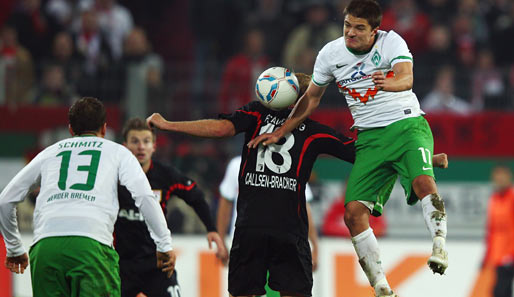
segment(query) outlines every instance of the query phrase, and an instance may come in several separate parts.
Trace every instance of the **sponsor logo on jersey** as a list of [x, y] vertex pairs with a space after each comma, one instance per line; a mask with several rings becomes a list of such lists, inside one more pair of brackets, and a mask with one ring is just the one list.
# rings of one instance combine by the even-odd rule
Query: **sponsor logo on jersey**
[[357, 75], [366, 76], [367, 74], [363, 72], [363, 67], [364, 69], [365, 64], [360, 62], [356, 66], [352, 67], [355, 71], [351, 76], [352, 79], [356, 77]]
[[130, 221], [144, 221], [144, 218], [142, 214], [132, 209], [120, 209], [118, 217], [119, 216], [120, 218], [124, 218]]

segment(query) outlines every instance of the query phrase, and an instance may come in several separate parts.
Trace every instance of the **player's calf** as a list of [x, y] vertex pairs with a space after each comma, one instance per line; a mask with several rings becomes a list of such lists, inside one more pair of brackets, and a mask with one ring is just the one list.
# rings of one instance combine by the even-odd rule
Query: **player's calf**
[[447, 231], [447, 224], [444, 203], [441, 197], [437, 193], [428, 195], [422, 199], [423, 216], [428, 229], [433, 239], [432, 255], [428, 260], [428, 266], [434, 273], [443, 274], [448, 266], [448, 254], [445, 247], [445, 242]]

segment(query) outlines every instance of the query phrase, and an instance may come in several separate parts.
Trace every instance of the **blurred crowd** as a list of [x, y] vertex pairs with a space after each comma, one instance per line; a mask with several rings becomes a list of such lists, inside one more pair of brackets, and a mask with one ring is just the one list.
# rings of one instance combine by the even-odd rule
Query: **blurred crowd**
[[[297, 72], [311, 73], [317, 53], [323, 45], [342, 35], [342, 11], [348, 1], [278, 0], [227, 1], [217, 0], [162, 1], [113, 0], [3, 0], [0, 9], [0, 104], [14, 108], [23, 104], [52, 105], [68, 105], [79, 96], [95, 96], [108, 103], [118, 104], [126, 114], [144, 116], [154, 111], [184, 119], [230, 111], [253, 99], [254, 82], [259, 73], [271, 65], [283, 65]], [[507, 0], [381, 0], [383, 8], [382, 30], [396, 30], [406, 40], [414, 56], [415, 81], [414, 88], [426, 112], [448, 111], [464, 114], [492, 109], [512, 110], [514, 93], [514, 55], [510, 52], [514, 42], [514, 2]], [[325, 97], [324, 104], [345, 106], [334, 87]]]
[[[145, 117], [156, 111], [170, 119], [185, 120], [214, 117], [221, 112], [230, 112], [253, 99], [255, 80], [262, 71], [271, 66], [285, 66], [297, 72], [311, 74], [317, 53], [325, 43], [342, 36], [342, 12], [348, 0], [185, 0], [151, 1], [129, 0], [1, 0], [0, 5], [0, 105], [12, 111], [24, 105], [49, 106], [67, 106], [81, 96], [95, 96], [108, 105], [120, 107], [125, 119], [136, 116]], [[488, 110], [512, 111], [514, 106], [514, 2], [509, 0], [379, 0], [383, 8], [382, 30], [396, 30], [406, 41], [414, 57], [414, 89], [426, 113], [449, 112], [465, 115]], [[223, 174], [224, 163], [230, 156], [238, 154], [236, 140], [229, 142], [200, 141], [174, 134], [172, 138], [158, 136], [157, 144], [160, 148], [156, 157], [171, 160], [186, 173], [204, 185], [204, 189], [215, 189]], [[346, 103], [333, 84], [325, 94], [320, 106], [345, 108]]]

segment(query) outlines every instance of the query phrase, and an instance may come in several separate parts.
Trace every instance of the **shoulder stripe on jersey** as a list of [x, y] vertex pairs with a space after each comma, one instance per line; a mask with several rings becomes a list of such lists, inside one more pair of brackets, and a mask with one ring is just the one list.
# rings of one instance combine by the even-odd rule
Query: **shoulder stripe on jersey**
[[391, 60], [391, 64], [394, 60], [399, 59], [406, 59], [412, 61], [413, 61], [413, 58], [408, 56], [399, 56], [394, 58]]
[[313, 76], [311, 79], [311, 80], [314, 84], [320, 87], [323, 87], [328, 85], [331, 83], [326, 83], [324, 84], [317, 82], [314, 78]]
[[163, 209], [164, 211], [166, 207], [166, 202], [171, 198], [171, 194], [176, 190], [182, 190], [189, 191], [193, 189], [195, 187], [196, 183], [197, 182], [194, 182], [189, 185], [180, 184], [180, 183], [175, 184], [171, 185], [166, 193], [165, 199], [162, 201], [161, 205]]
[[[255, 130], [251, 138], [251, 140], [255, 138], [256, 137], [262, 123], [261, 118], [261, 113], [256, 111], [253, 112], [241, 110], [237, 110], [236, 112], [242, 112], [249, 115], [256, 117], [257, 121], [256, 129]], [[246, 146], [247, 154], [241, 171], [241, 175], [242, 177], [246, 166], [246, 165], [248, 158], [249, 152], [250, 154], [250, 149], [247, 147]]]
[[314, 134], [308, 137], [304, 143], [301, 152], [297, 169], [297, 177], [299, 177], [299, 174], [303, 160], [304, 155], [308, 147], [314, 140], [322, 138], [329, 138], [334, 139], [346, 145], [355, 141], [355, 139], [350, 140], [346, 142], [343, 142], [338, 138], [332, 135], [324, 133], [317, 133], [319, 134]]

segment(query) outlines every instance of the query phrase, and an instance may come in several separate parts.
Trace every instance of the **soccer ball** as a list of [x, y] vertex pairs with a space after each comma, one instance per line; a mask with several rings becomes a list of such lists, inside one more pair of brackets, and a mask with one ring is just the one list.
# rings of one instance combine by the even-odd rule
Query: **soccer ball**
[[273, 67], [264, 71], [257, 80], [255, 90], [257, 96], [260, 102], [265, 106], [273, 110], [278, 110], [286, 108], [291, 105], [294, 104], [298, 97], [299, 93], [299, 83], [293, 72], [283, 67]]

